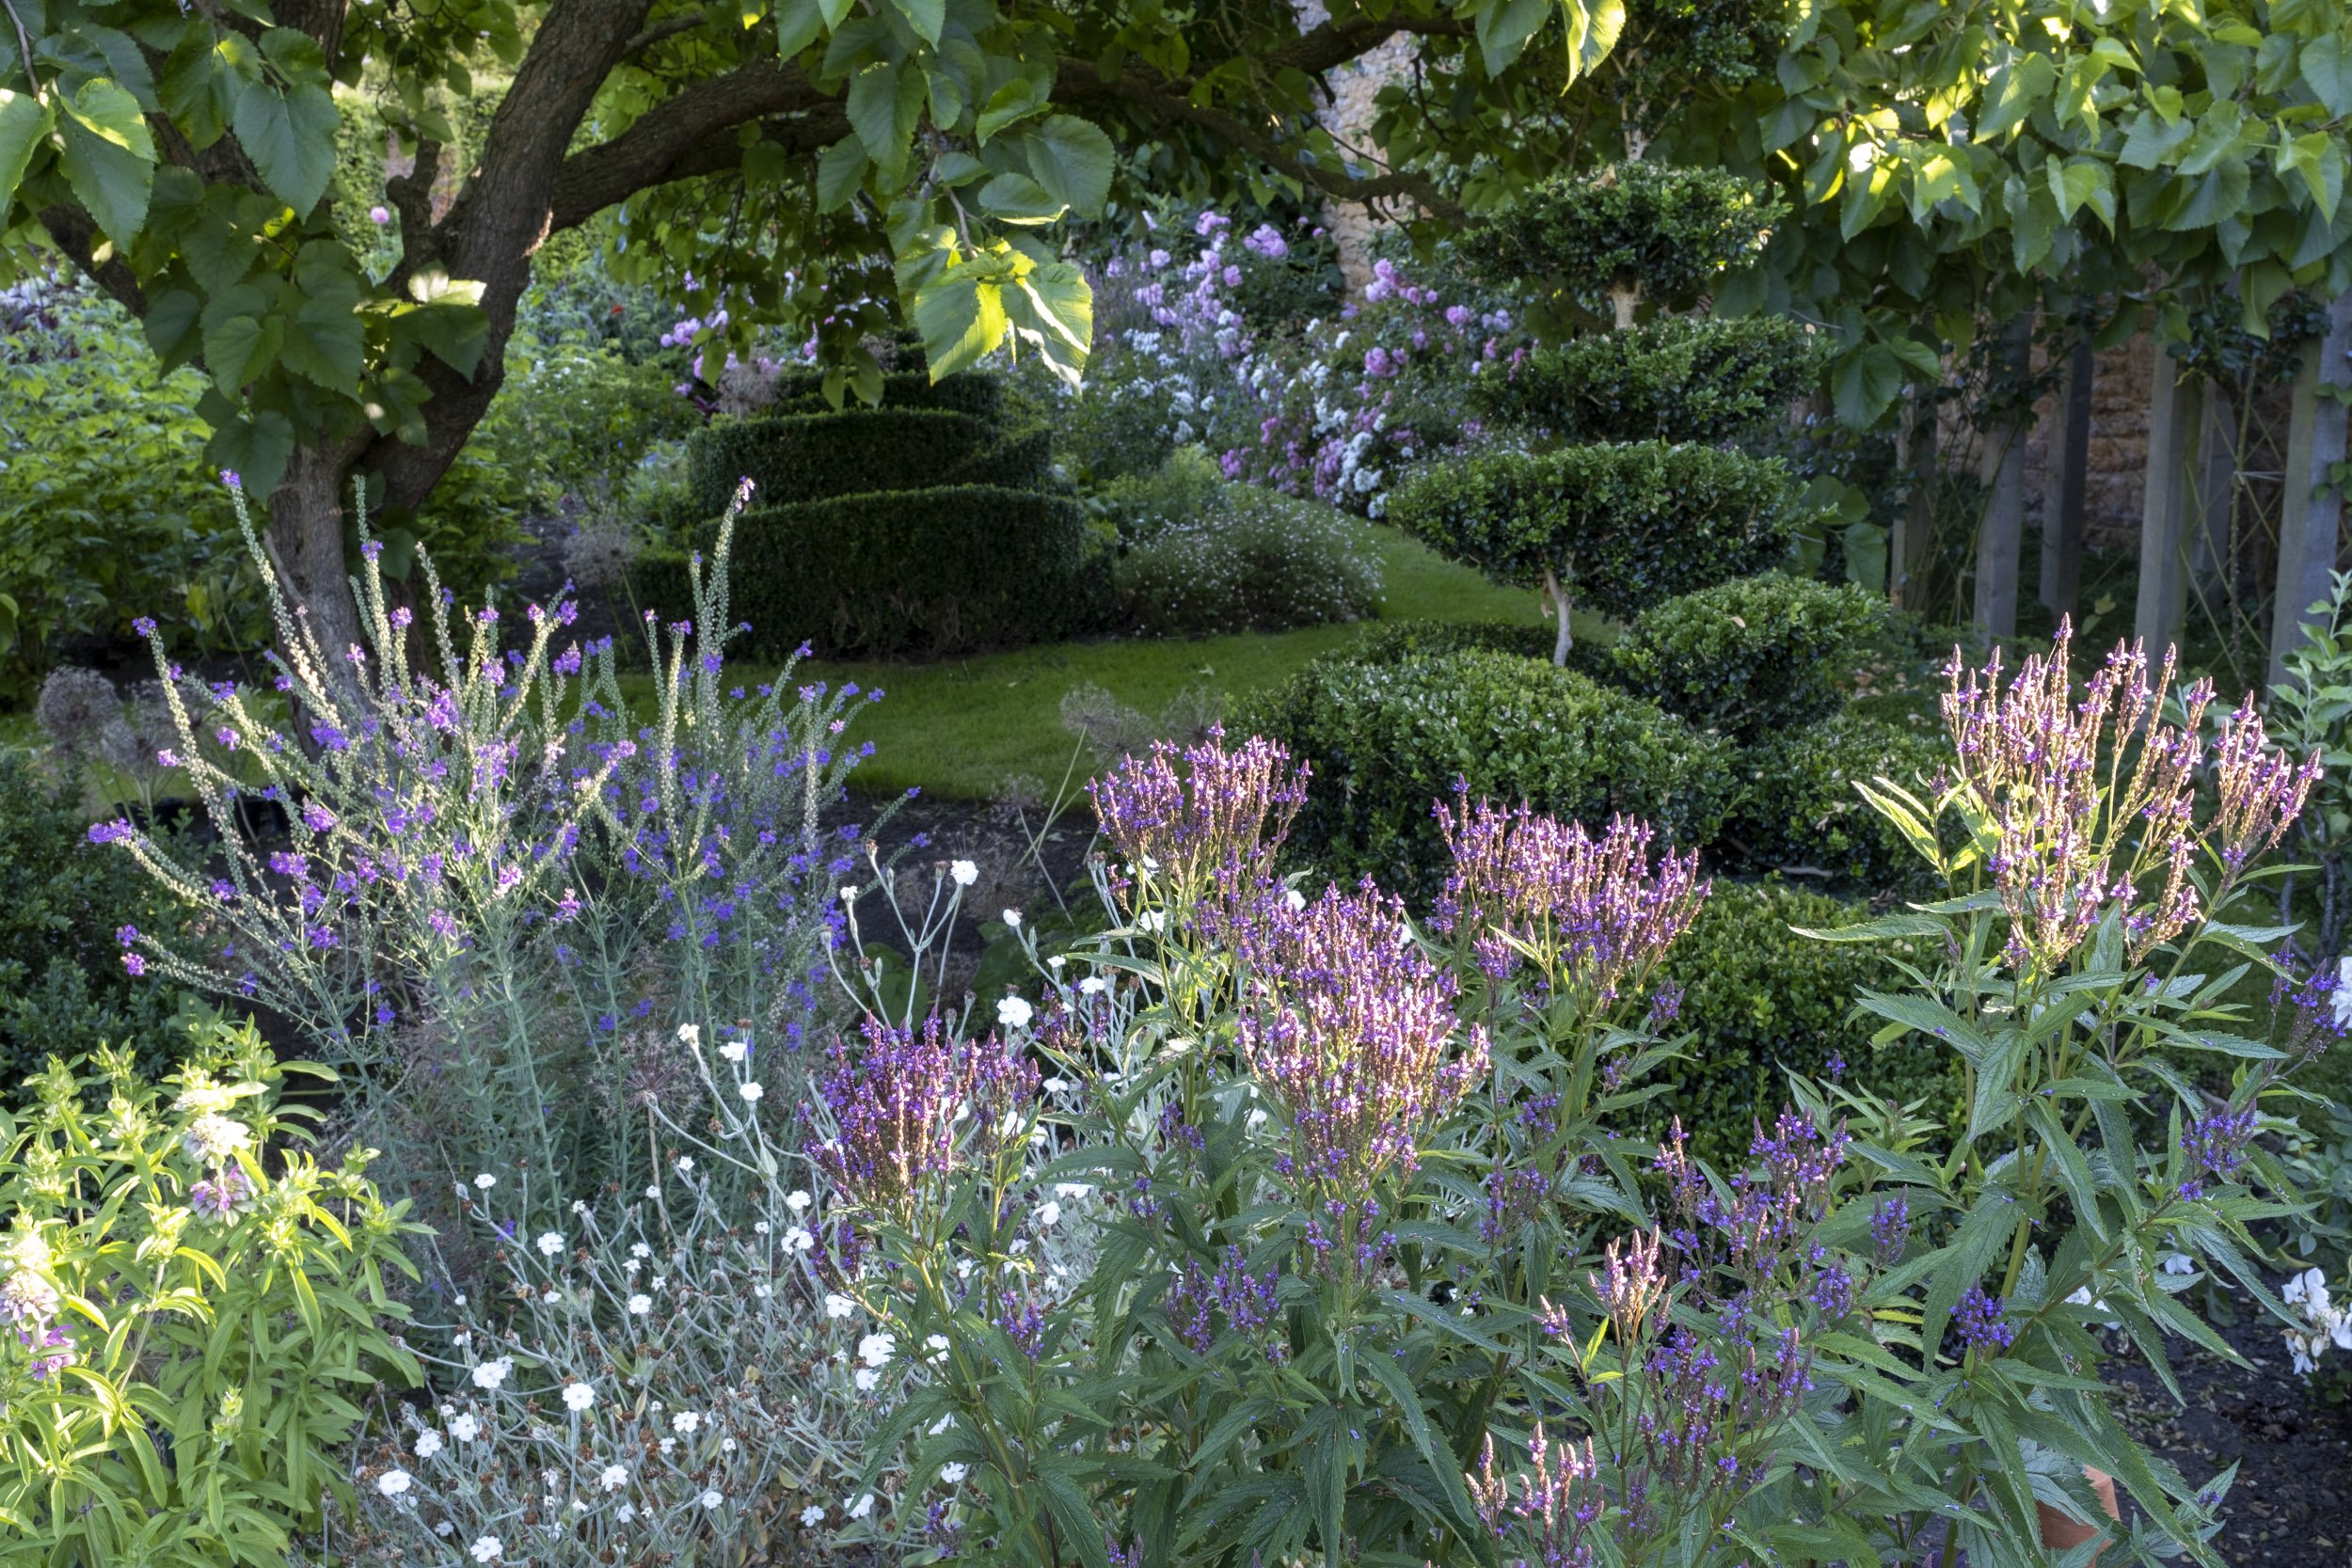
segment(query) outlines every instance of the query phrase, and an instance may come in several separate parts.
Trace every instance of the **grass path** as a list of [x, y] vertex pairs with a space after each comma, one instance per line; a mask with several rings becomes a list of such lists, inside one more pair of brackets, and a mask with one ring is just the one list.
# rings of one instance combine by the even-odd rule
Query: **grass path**
[[[1341, 625], [1192, 640], [1123, 640], [1057, 644], [922, 665], [813, 660], [801, 673], [836, 683], [850, 679], [887, 695], [860, 718], [853, 734], [875, 743], [876, 754], [859, 771], [860, 785], [882, 791], [919, 785], [928, 793], [968, 799], [987, 798], [1011, 776], [1026, 775], [1052, 790], [1063, 777], [1076, 743], [1059, 723], [1058, 704], [1073, 688], [1091, 682], [1130, 705], [1156, 715], [1184, 688], [1201, 684], [1233, 695], [1274, 686], [1309, 660], [1351, 644], [1362, 632], [1360, 625]], [[1391, 528], [1369, 523], [1385, 565], [1383, 618], [1467, 622], [1537, 619], [1534, 596], [1492, 586], [1474, 571], [1444, 560]]]

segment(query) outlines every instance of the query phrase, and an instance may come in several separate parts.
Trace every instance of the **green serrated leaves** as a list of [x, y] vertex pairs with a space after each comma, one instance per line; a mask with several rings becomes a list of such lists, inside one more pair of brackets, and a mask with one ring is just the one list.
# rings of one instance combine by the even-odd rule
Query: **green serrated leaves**
[[282, 91], [264, 80], [246, 82], [238, 92], [233, 123], [235, 134], [268, 189], [299, 216], [308, 216], [323, 197], [333, 173], [338, 114], [330, 93], [323, 87], [305, 83]]
[[1098, 126], [1076, 116], [1054, 115], [1025, 134], [1022, 144], [1030, 171], [1038, 185], [1067, 209], [1083, 217], [1100, 216], [1106, 201], [1115, 166], [1115, 151], [1109, 136]]
[[86, 81], [71, 100], [60, 100], [56, 123], [64, 143], [63, 171], [75, 195], [109, 238], [120, 245], [136, 237], [144, 225], [154, 176], [155, 148], [136, 98], [121, 87], [106, 78]]
[[0, 87], [0, 212], [5, 210], [25, 173], [34, 152], [55, 128], [55, 115], [48, 105], [30, 95]]

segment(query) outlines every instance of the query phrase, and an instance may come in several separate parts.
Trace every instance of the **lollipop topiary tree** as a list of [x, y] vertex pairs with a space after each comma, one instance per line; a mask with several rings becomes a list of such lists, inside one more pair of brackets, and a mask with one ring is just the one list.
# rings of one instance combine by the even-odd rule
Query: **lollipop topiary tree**
[[1516, 450], [1484, 452], [1421, 470], [1391, 499], [1390, 517], [1442, 552], [1478, 567], [1497, 582], [1541, 591], [1557, 621], [1554, 663], [1565, 664], [1572, 647], [1571, 612], [1578, 596], [1611, 615], [1628, 619], [1669, 598], [1764, 570], [1784, 548], [1794, 515], [1795, 488], [1784, 466], [1721, 446], [1784, 409], [1816, 372], [1817, 349], [1804, 329], [1774, 323], [1723, 323], [1668, 315], [1640, 325], [1640, 309], [1690, 303], [1715, 278], [1756, 255], [1773, 214], [1747, 184], [1717, 171], [1633, 163], [1541, 185], [1465, 238], [1463, 251], [1481, 271], [1546, 292], [1555, 317], [1606, 319], [1614, 330], [1548, 345], [1506, 381], [1482, 394], [1482, 409], [1517, 434]]

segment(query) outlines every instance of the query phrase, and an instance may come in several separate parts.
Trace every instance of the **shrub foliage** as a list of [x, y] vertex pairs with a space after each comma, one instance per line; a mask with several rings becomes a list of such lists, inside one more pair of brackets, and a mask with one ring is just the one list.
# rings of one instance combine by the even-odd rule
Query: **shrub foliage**
[[1482, 377], [1471, 383], [1474, 401], [1486, 417], [1509, 425], [1545, 430], [1557, 438], [1576, 441], [1634, 441], [1657, 439], [1723, 443], [1749, 434], [1781, 415], [1814, 385], [1826, 354], [1817, 338], [1800, 324], [1778, 316], [1717, 321], [1668, 315], [1626, 331], [1591, 334], [1535, 350], [1506, 377]]
[[1747, 784], [1726, 826], [1727, 836], [1760, 867], [1822, 872], [1873, 892], [1895, 888], [1920, 894], [1918, 858], [1891, 822], [1866, 803], [1856, 787], [1883, 775], [1927, 799], [1930, 782], [1946, 768], [1949, 752], [1938, 738], [1854, 713], [1841, 713], [1773, 738], [1749, 753]]
[[1617, 683], [1696, 724], [1748, 740], [1820, 719], [1836, 708], [1849, 688], [1857, 666], [1881, 634], [1885, 617], [1881, 600], [1851, 585], [1836, 587], [1774, 572], [1734, 579], [1661, 603], [1643, 612], [1610, 654], [1611, 674]]
[[1708, 447], [1648, 442], [1570, 447], [1548, 451], [1495, 451], [1424, 468], [1401, 486], [1389, 510], [1392, 520], [1442, 552], [1475, 565], [1500, 583], [1535, 589], [1551, 574], [1584, 604], [1628, 619], [1667, 598], [1761, 570], [1780, 554], [1792, 521], [1792, 486], [1782, 464]]
[[1321, 660], [1249, 706], [1240, 722], [1311, 760], [1314, 772], [1290, 841], [1298, 853], [1343, 879], [1374, 874], [1387, 886], [1423, 894], [1434, 889], [1449, 862], [1446, 842], [1432, 810], [1454, 801], [1459, 781], [1471, 797], [1527, 801], [1542, 812], [1597, 825], [1620, 811], [1645, 818], [1671, 842], [1695, 847], [1712, 837], [1729, 802], [1734, 757], [1728, 742], [1702, 735], [1646, 703], [1609, 689], [1577, 673], [1510, 654], [1472, 650], [1375, 665], [1351, 660]]

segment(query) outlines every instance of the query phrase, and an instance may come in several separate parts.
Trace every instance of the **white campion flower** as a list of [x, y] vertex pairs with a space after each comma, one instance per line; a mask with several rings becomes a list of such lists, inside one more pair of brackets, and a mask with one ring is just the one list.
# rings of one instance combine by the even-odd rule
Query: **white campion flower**
[[1285, 889], [1284, 900], [1287, 907], [1293, 913], [1303, 911], [1307, 902], [1303, 894], [1296, 888]]
[[641, 1259], [650, 1257], [652, 1248], [645, 1242], [640, 1241], [630, 1245], [630, 1257]]
[[1142, 930], [1155, 933], [1165, 931], [1167, 925], [1167, 917], [1165, 911], [1144, 911], [1138, 917], [1138, 925]]
[[552, 1259], [564, 1249], [565, 1240], [560, 1233], [549, 1231], [543, 1233], [536, 1238], [535, 1244], [538, 1251], [545, 1257]]
[[252, 1141], [251, 1131], [242, 1124], [219, 1114], [207, 1112], [193, 1118], [182, 1132], [182, 1147], [191, 1159], [206, 1164], [218, 1164], [230, 1158], [237, 1149], [247, 1147]]
[[1013, 1029], [1025, 1028], [1030, 1022], [1033, 1016], [1033, 1008], [1030, 1003], [1019, 996], [1008, 996], [998, 1002], [996, 1011], [997, 1021], [1001, 1026]]
[[698, 1046], [700, 1036], [699, 1026], [692, 1023], [681, 1023], [677, 1030], [677, 1037], [680, 1042], [690, 1047]]
[[1064, 1201], [1075, 1201], [1090, 1196], [1092, 1189], [1090, 1185], [1073, 1182], [1057, 1182], [1053, 1189], [1056, 1197]]
[[853, 1375], [853, 1384], [860, 1392], [872, 1392], [878, 1387], [881, 1374], [876, 1369], [858, 1369]]
[[617, 1509], [615, 1516], [618, 1521], [625, 1525], [630, 1523], [636, 1516], [638, 1511], [632, 1502], [623, 1501]]
[[595, 1403], [596, 1394], [593, 1386], [584, 1382], [573, 1382], [565, 1385], [563, 1391], [564, 1402], [567, 1408], [576, 1413], [585, 1411]]
[[878, 1368], [885, 1364], [896, 1352], [896, 1338], [888, 1333], [876, 1331], [864, 1336], [857, 1346], [857, 1355], [867, 1367]]
[[782, 1243], [788, 1251], [804, 1254], [812, 1251], [815, 1244], [815, 1238], [809, 1230], [803, 1227], [795, 1226], [788, 1229], [782, 1238]]
[[821, 1523], [826, 1513], [822, 1506], [813, 1504], [803, 1508], [799, 1516], [801, 1525], [804, 1528], [811, 1528]]
[[471, 1371], [471, 1381], [476, 1387], [485, 1390], [495, 1390], [501, 1387], [513, 1370], [512, 1358], [501, 1356], [477, 1366]]
[[1041, 1205], [1038, 1211], [1038, 1218], [1041, 1225], [1049, 1228], [1058, 1224], [1061, 1214], [1059, 1202], [1050, 1199]]
[[615, 1491], [627, 1484], [628, 1474], [625, 1466], [618, 1464], [605, 1465], [599, 1475], [599, 1483], [605, 1491]]
[[968, 1466], [960, 1461], [943, 1465], [940, 1474], [940, 1479], [945, 1484], [953, 1485], [961, 1483], [968, 1473]]
[[848, 1513], [850, 1519], [862, 1519], [870, 1514], [875, 1500], [871, 1492], [863, 1494], [850, 1506]]
[[975, 863], [967, 859], [960, 859], [953, 862], [950, 868], [950, 878], [958, 887], [970, 887], [977, 880], [978, 871]]
[[1083, 994], [1090, 995], [1099, 994], [1107, 990], [1107, 983], [1100, 976], [1088, 976], [1080, 981], [1077, 989]]
[[954, 1424], [954, 1418], [951, 1414], [943, 1416], [927, 1430], [927, 1434], [933, 1436], [941, 1435], [949, 1430]]
[[482, 1426], [478, 1418], [470, 1412], [461, 1412], [448, 1419], [448, 1428], [450, 1434], [460, 1442], [472, 1442], [481, 1435]]
[[856, 1304], [850, 1298], [837, 1292], [826, 1292], [824, 1299], [824, 1307], [828, 1318], [835, 1320], [845, 1319], [851, 1315]]
[[1008, 908], [1001, 911], [1001, 917], [1005, 925], [1010, 929], [1018, 929], [1022, 921], [1022, 915], [1018, 910]]
[[441, 1451], [445, 1442], [437, 1430], [427, 1428], [419, 1433], [413, 1444], [413, 1451], [420, 1460], [428, 1460]]
[[641, 1291], [628, 1296], [627, 1304], [627, 1311], [631, 1315], [645, 1316], [650, 1313], [652, 1303], [650, 1296]]
[[487, 1191], [496, 1185], [498, 1179], [495, 1175], [485, 1172], [477, 1175], [473, 1180], [474, 1186], [479, 1190]]
[[1057, 954], [1048, 958], [1047, 962], [1049, 968], [1057, 974], [1066, 966], [1067, 958], [1065, 955]]
[[758, 1082], [746, 1082], [739, 1086], [739, 1096], [747, 1102], [755, 1102], [764, 1096], [764, 1087]]
[[682, 1435], [691, 1435], [701, 1425], [702, 1418], [699, 1414], [690, 1411], [679, 1411], [673, 1416], [671, 1423], [673, 1430]]
[[405, 1470], [395, 1467], [386, 1471], [377, 1479], [376, 1487], [380, 1494], [387, 1497], [398, 1497], [409, 1491], [412, 1484], [412, 1478]]
[[488, 1563], [503, 1556], [502, 1543], [498, 1537], [485, 1535], [474, 1542], [469, 1549], [471, 1557], [479, 1563]]
[[715, 1489], [707, 1489], [698, 1499], [702, 1507], [707, 1511], [716, 1511], [723, 1502], [723, 1495]]
[[813, 1204], [813, 1198], [806, 1191], [796, 1189], [787, 1195], [784, 1201], [787, 1207], [797, 1216], [804, 1212]]
[[674, 1167], [681, 1174], [690, 1173], [694, 1167], [694, 1162], [691, 1155], [680, 1154], [674, 1162]]
[[720, 1053], [723, 1059], [731, 1063], [739, 1063], [744, 1060], [748, 1054], [749, 1046], [747, 1041], [736, 1040], [724, 1043], [720, 1049]]

